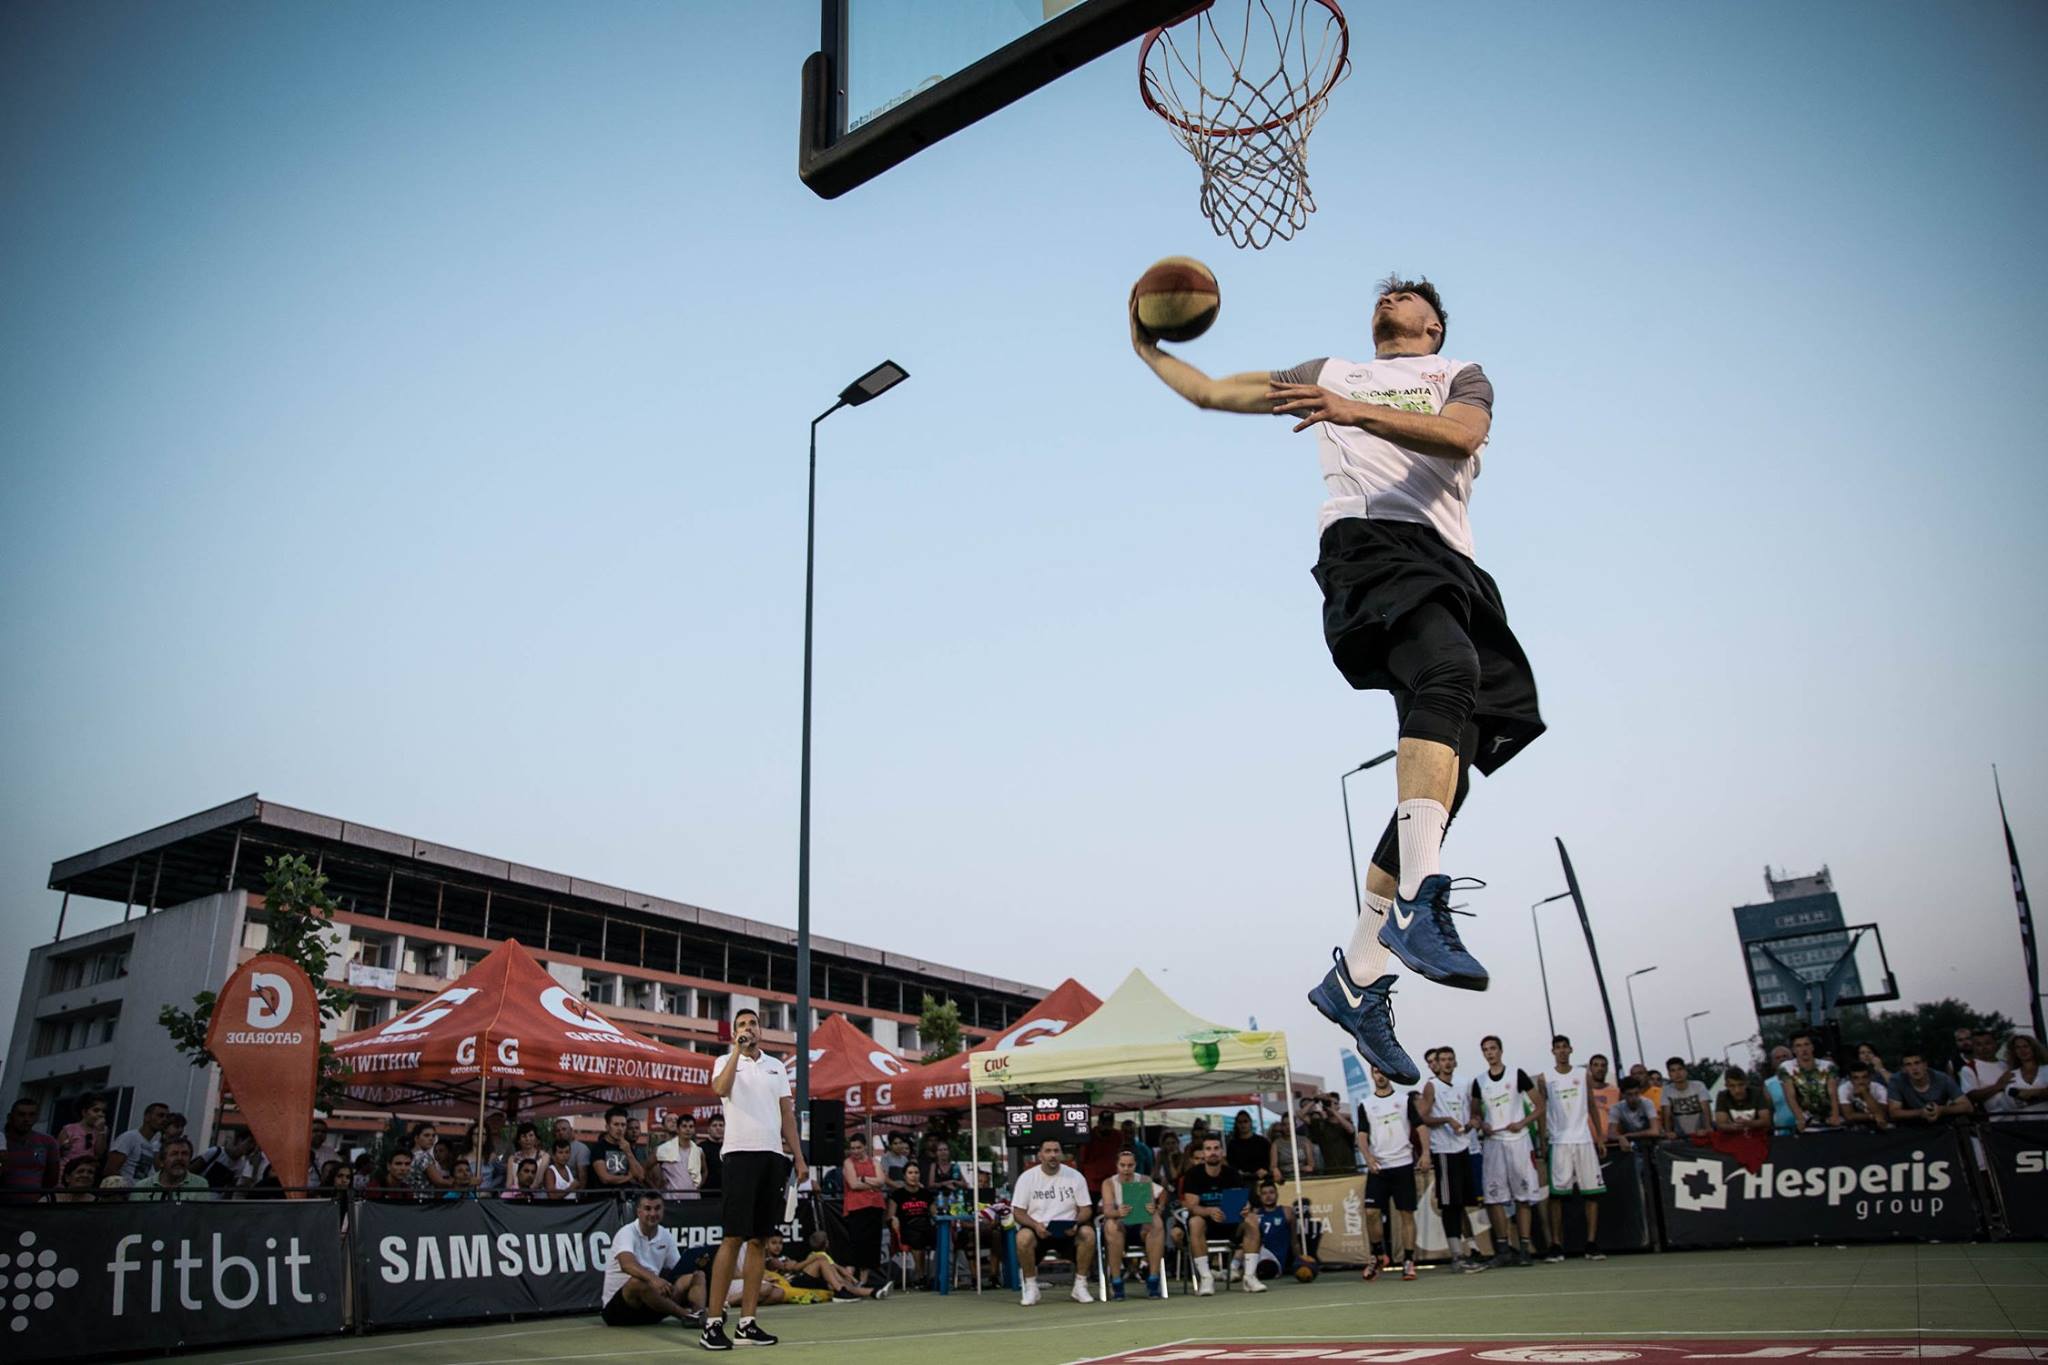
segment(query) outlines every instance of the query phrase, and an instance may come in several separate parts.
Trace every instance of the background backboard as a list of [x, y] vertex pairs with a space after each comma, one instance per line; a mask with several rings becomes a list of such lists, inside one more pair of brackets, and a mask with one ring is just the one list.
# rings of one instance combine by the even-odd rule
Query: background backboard
[[832, 198], [859, 186], [930, 145], [1145, 33], [1196, 8], [1199, 0], [822, 0], [820, 49], [803, 68], [799, 175], [821, 197]]
[[1868, 924], [1750, 939], [1744, 943], [1746, 965], [1758, 1018], [1776, 1014], [1806, 1015], [1809, 1023], [1819, 1024], [1843, 1007], [1897, 1000], [1899, 995], [1877, 926]]

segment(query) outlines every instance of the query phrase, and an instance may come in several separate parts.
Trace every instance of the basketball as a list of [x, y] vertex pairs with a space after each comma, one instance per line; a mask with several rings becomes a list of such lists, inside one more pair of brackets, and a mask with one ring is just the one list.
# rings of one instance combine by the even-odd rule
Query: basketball
[[1297, 1265], [1295, 1272], [1296, 1279], [1303, 1283], [1311, 1283], [1316, 1277], [1316, 1271], [1313, 1266], [1306, 1264]]
[[1174, 256], [1160, 260], [1144, 271], [1133, 290], [1139, 323], [1160, 340], [1179, 342], [1193, 340], [1203, 334], [1215, 320], [1221, 303], [1215, 274], [1204, 264], [1194, 258]]

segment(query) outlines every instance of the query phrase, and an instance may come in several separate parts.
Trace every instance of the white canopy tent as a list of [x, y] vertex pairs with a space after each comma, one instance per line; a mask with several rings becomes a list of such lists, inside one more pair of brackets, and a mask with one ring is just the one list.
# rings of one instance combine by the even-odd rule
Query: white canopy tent
[[[973, 1056], [970, 1091], [970, 1134], [978, 1133], [978, 1095], [984, 1091], [1010, 1094], [1083, 1093], [1093, 1106], [1138, 1109], [1176, 1107], [1186, 1103], [1279, 1092], [1283, 1111], [1291, 1109], [1292, 1077], [1284, 1033], [1230, 1029], [1194, 1015], [1168, 996], [1140, 970], [1134, 969], [1092, 1015], [1056, 1037], [1040, 1039], [1028, 1047], [992, 1050]], [[1295, 1198], [1302, 1198], [1298, 1138], [1291, 1121], [1288, 1130], [1294, 1148]], [[976, 1229], [978, 1258], [979, 1207], [977, 1187]]]

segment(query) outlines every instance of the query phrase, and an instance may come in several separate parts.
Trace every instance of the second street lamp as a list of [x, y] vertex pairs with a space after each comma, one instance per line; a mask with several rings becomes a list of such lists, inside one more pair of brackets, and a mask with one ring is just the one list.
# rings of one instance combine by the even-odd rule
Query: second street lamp
[[1356, 859], [1352, 821], [1348, 803], [1348, 777], [1380, 765], [1396, 757], [1397, 751], [1391, 750], [1363, 762], [1340, 777], [1340, 790], [1342, 796], [1354, 900], [1355, 913], [1362, 915], [1362, 897]]
[[1647, 1066], [1642, 1043], [1636, 1005], [1633, 994], [1633, 978], [1658, 970], [1656, 965], [1630, 972], [1625, 979], [1629, 1000], [1632, 1026], [1638, 1051], [1638, 1062]]
[[1687, 1015], [1684, 1021], [1687, 1044], [1687, 1060], [1689, 1067], [1699, 1060], [1690, 1027], [1691, 1021], [1711, 1014], [1711, 1010], [1700, 1010]]
[[1551, 1037], [1555, 1037], [1557, 1032], [1554, 1021], [1538, 918], [1535, 912], [1542, 906], [1569, 897], [1572, 893], [1568, 890], [1540, 900], [1531, 905], [1532, 929], [1535, 936], [1539, 963], [1539, 975], [1541, 979], [1546, 1008], [1546, 1018]]

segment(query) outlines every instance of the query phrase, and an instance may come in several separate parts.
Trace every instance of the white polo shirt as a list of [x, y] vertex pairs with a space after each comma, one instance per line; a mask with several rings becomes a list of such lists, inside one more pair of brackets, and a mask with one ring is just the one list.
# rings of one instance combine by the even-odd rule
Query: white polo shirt
[[678, 1245], [672, 1231], [665, 1226], [659, 1226], [651, 1237], [642, 1234], [636, 1218], [615, 1233], [610, 1244], [610, 1252], [605, 1265], [601, 1302], [606, 1303], [633, 1277], [619, 1265], [619, 1252], [631, 1253], [642, 1269], [658, 1276], [662, 1275], [667, 1267], [679, 1259]]
[[[765, 1052], [754, 1058], [741, 1056], [735, 1066], [731, 1093], [721, 1101], [726, 1133], [720, 1155], [749, 1151], [783, 1153], [780, 1101], [793, 1095], [786, 1068], [774, 1057]], [[719, 1057], [713, 1068], [714, 1077], [721, 1072], [732, 1052]]]

